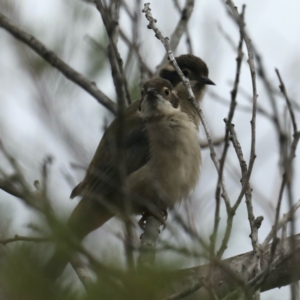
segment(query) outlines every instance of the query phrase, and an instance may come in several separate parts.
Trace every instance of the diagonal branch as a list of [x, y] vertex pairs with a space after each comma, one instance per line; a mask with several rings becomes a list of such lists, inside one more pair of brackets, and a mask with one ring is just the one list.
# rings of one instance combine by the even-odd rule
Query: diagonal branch
[[[193, 11], [194, 7], [194, 0], [186, 0], [185, 6], [182, 11], [181, 13], [181, 17], [170, 39], [170, 50], [175, 51], [179, 43], [182, 36], [187, 30], [187, 25]], [[157, 67], [157, 72], [159, 72], [161, 68], [165, 65], [167, 61], [168, 56], [167, 53], [159, 65], [158, 69]]]
[[119, 52], [116, 45], [117, 41], [118, 33], [118, 21], [119, 10], [118, 3], [114, 3], [115, 11], [115, 16], [110, 15], [107, 8], [106, 9], [101, 0], [95, 0], [96, 6], [101, 15], [104, 25], [106, 29], [109, 40], [108, 55], [110, 62], [112, 71], [112, 75], [114, 83], [118, 98], [118, 103], [119, 109], [124, 106], [123, 110], [127, 105], [131, 104], [131, 101], [127, 85], [127, 81], [125, 77], [123, 67], [123, 63]]
[[112, 112], [115, 113], [117, 112], [117, 107], [115, 103], [100, 90], [98, 88], [95, 82], [91, 81], [84, 76], [80, 73], [76, 71], [62, 60], [52, 51], [47, 48], [37, 39], [33, 36], [22, 30], [18, 27], [5, 16], [0, 13], [0, 26], [6, 30], [10, 33], [17, 39], [21, 41], [28, 46], [41, 57], [55, 68], [61, 72], [64, 76], [82, 88], [95, 98], [99, 103], [103, 105]]
[[[187, 90], [189, 95], [189, 99], [192, 103], [196, 110], [203, 125], [207, 138], [210, 151], [210, 155], [217, 170], [219, 173], [219, 164], [216, 153], [214, 149], [213, 143], [207, 122], [204, 116], [203, 112], [195, 98], [189, 80], [184, 75], [178, 65], [176, 61], [173, 53], [171, 50], [168, 38], [164, 38], [160, 31], [155, 24], [158, 21], [152, 17], [150, 6], [150, 3], [146, 3], [142, 12], [144, 13], [149, 23], [147, 27], [155, 32], [155, 37], [159, 39], [162, 43], [165, 48], [168, 55], [168, 59], [170, 60], [174, 67], [177, 73], [180, 77], [184, 85]], [[224, 198], [226, 205], [230, 205], [230, 201], [224, 181], [222, 179], [222, 187]]]

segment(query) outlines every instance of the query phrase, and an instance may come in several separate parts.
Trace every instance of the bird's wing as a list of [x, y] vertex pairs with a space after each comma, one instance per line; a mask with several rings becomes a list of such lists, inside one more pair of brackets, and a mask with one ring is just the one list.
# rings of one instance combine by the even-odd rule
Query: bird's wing
[[[120, 182], [121, 182], [118, 156], [120, 153], [116, 146], [116, 136], [110, 134], [113, 132], [117, 132], [117, 128], [119, 125], [117, 118], [109, 127], [106, 131], [100, 143], [92, 161], [87, 171], [85, 179], [72, 191], [71, 198], [79, 195], [94, 194], [95, 196], [100, 194], [105, 197], [120, 187]], [[125, 134], [123, 142], [124, 150], [124, 160], [125, 176], [137, 170], [147, 163], [149, 159], [149, 144], [147, 134], [142, 119], [138, 115], [133, 113], [130, 118], [124, 118], [126, 123], [124, 127], [128, 130]], [[126, 112], [126, 114], [137, 110], [139, 103], [135, 102]]]

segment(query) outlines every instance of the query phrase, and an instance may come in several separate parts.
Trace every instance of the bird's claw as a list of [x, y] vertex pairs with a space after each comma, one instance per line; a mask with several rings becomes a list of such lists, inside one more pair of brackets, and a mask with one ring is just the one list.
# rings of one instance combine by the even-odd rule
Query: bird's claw
[[149, 216], [153, 216], [160, 220], [161, 224], [163, 227], [162, 231], [163, 230], [164, 230], [166, 226], [166, 222], [168, 215], [167, 209], [160, 212], [162, 213], [156, 214], [151, 214], [150, 212], [146, 211], [142, 213], [142, 216], [138, 223], [139, 227], [143, 230], [145, 229], [146, 222]]

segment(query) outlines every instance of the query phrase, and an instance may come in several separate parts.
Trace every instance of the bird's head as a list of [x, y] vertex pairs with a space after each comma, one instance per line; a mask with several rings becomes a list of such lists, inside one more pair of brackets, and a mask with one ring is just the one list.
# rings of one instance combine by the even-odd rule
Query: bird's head
[[160, 116], [172, 113], [179, 109], [179, 101], [176, 95], [173, 91], [173, 87], [169, 81], [162, 78], [155, 78], [146, 82], [143, 86], [142, 93], [141, 91], [142, 97], [140, 107], [139, 109], [144, 117], [151, 117]]
[[[200, 87], [204, 87], [206, 85], [216, 85], [208, 77], [209, 72], [208, 68], [206, 64], [203, 60], [196, 56], [190, 54], [186, 54], [175, 58], [179, 67], [182, 71], [185, 76], [189, 79], [192, 85], [196, 84]], [[181, 82], [181, 78], [180, 78], [171, 62], [170, 61], [160, 72], [160, 77], [165, 79], [171, 82], [171, 84], [175, 87]]]

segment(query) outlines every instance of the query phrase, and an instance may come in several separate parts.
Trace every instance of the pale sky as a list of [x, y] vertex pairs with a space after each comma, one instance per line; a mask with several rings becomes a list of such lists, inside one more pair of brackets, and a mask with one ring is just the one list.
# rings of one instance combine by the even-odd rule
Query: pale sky
[[[73, 176], [75, 185], [83, 178], [84, 173], [71, 168], [69, 162], [88, 164], [102, 135], [102, 127], [107, 111], [86, 93], [54, 72], [49, 72], [40, 79], [29, 75], [31, 52], [23, 50], [21, 55], [16, 41], [0, 28], [0, 136], [7, 147], [18, 159], [30, 183], [40, 176], [40, 165], [46, 155], [51, 154], [54, 158], [49, 189], [54, 208], [60, 216], [69, 214], [80, 199], [68, 200], [72, 188], [62, 174], [68, 172]], [[73, 6], [71, 0], [15, 0], [15, 12], [6, 15], [27, 32], [32, 33], [73, 67], [88, 76], [90, 46], [84, 37], [88, 35], [96, 39], [105, 36], [100, 16], [92, 6], [79, 1]], [[246, 28], [265, 65], [268, 78], [275, 87], [279, 86], [274, 67], [279, 68], [289, 95], [299, 106], [300, 57], [299, 20], [300, 2], [295, 0], [236, 1], [237, 8], [246, 3]], [[236, 68], [236, 54], [220, 32], [219, 26], [230, 35], [237, 46], [239, 35], [237, 27], [228, 16], [222, 0], [195, 0], [195, 7], [189, 25], [194, 54], [204, 59], [210, 70], [210, 77], [217, 85], [208, 89], [229, 101]], [[263, 215], [265, 219], [259, 231], [259, 239], [262, 243], [271, 228], [281, 179], [278, 143], [273, 124], [258, 113], [257, 122], [257, 158], [253, 170], [252, 181], [255, 216]], [[208, 150], [203, 150], [203, 162], [200, 182], [192, 198], [193, 214], [198, 231], [208, 237], [213, 226], [214, 204], [214, 191], [217, 179]], [[121, 256], [123, 252], [121, 241], [111, 235], [122, 231], [119, 221], [113, 220], [86, 238], [86, 244], [102, 259], [117, 253]], [[243, 201], [234, 222], [234, 231], [224, 258], [251, 251], [250, 230]], [[164, 55], [164, 48], [147, 27], [147, 22], [140, 12], [140, 53], [153, 71]], [[228, 106], [221, 104], [208, 94], [203, 103], [204, 112], [213, 137], [218, 138], [224, 134], [224, 119], [228, 112]], [[157, 25], [165, 36], [170, 36], [179, 18], [172, 1], [152, 0], [151, 5], [153, 16], [158, 20]], [[32, 221], [32, 213], [18, 200], [0, 191], [0, 203], [10, 206], [13, 211], [14, 234], [28, 234], [27, 224]], [[251, 114], [237, 110], [233, 121], [247, 161], [249, 160]], [[228, 167], [225, 173], [230, 196], [233, 202], [239, 192], [240, 173], [236, 156], [231, 145], [228, 160]], [[90, 78], [96, 81], [100, 89], [113, 99], [115, 95], [109, 69], [106, 61], [105, 72]], [[249, 68], [245, 62], [242, 67], [240, 87], [250, 95], [252, 90]], [[288, 299], [289, 287], [263, 293], [260, 299]], [[262, 84], [258, 81], [258, 103], [271, 113], [270, 104]], [[122, 12], [120, 26], [130, 36], [131, 30], [126, 14]], [[294, 201], [300, 199], [300, 185], [294, 180]], [[186, 54], [186, 44], [183, 38], [175, 54]], [[252, 105], [240, 93], [237, 99], [238, 105]], [[300, 160], [295, 158], [295, 179], [300, 177]], [[280, 112], [284, 111], [285, 103], [282, 97], [277, 97]], [[122, 57], [126, 59], [126, 48], [121, 41], [119, 47]], [[283, 201], [282, 214], [288, 210], [286, 196]], [[8, 166], [1, 158], [0, 167], [8, 171]], [[225, 225], [226, 215], [222, 214], [221, 233]], [[234, 179], [228, 175], [234, 169], [238, 174]], [[164, 240], [170, 234], [166, 231], [159, 237]], [[295, 114], [300, 127], [299, 109]], [[63, 142], [72, 135], [72, 143]], [[136, 1], [127, 1], [131, 8]], [[221, 154], [222, 147], [218, 147], [216, 153]], [[194, 260], [190, 265], [198, 265]], [[202, 129], [201, 136], [205, 140]], [[184, 211], [182, 205], [179, 210]], [[105, 239], [105, 244], [100, 242]]]

